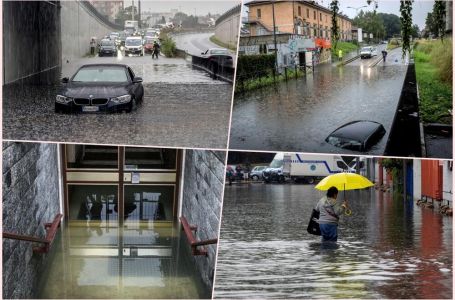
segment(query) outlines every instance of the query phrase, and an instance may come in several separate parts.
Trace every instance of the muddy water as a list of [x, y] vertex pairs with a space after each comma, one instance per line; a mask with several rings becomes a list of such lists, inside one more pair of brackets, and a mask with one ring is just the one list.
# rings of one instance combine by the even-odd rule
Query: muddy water
[[215, 286], [215, 298], [422, 298], [452, 298], [452, 218], [440, 215], [432, 210], [417, 206], [411, 201], [404, 201], [402, 197], [375, 191], [353, 191], [346, 194], [353, 211], [353, 216], [342, 218], [339, 228], [339, 242], [336, 248], [321, 246], [320, 237], [309, 235], [306, 230], [312, 208], [322, 194], [309, 185], [261, 185], [226, 187]]

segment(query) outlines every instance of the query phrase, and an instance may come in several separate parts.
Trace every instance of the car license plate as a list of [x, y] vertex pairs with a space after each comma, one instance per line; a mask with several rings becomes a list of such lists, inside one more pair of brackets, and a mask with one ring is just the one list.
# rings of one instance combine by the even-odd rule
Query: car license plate
[[83, 112], [95, 112], [99, 111], [99, 107], [97, 106], [83, 106], [82, 109]]

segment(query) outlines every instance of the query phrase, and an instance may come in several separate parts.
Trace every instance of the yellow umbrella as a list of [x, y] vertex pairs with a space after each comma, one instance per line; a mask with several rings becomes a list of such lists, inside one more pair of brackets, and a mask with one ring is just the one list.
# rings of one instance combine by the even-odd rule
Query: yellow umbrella
[[[327, 190], [331, 187], [335, 187], [339, 190], [344, 190], [344, 198], [346, 201], [345, 192], [347, 190], [351, 190], [362, 189], [370, 187], [374, 185], [371, 181], [364, 177], [358, 174], [354, 173], [339, 173], [330, 175], [321, 180], [315, 187], [316, 189], [321, 190]], [[345, 214], [347, 215], [351, 215], [352, 211], [346, 207]]]
[[339, 173], [330, 175], [321, 180], [315, 187], [316, 189], [321, 190], [327, 190], [331, 187], [335, 187], [339, 190], [349, 190], [362, 189], [370, 187], [374, 185], [371, 181], [364, 177], [358, 174], [354, 173]]

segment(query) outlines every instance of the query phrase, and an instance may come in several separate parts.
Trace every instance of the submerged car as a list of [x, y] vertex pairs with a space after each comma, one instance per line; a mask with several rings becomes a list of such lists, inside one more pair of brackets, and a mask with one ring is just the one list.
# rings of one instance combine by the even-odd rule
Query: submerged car
[[249, 176], [252, 180], [259, 181], [257, 180], [262, 180], [263, 176], [263, 171], [269, 167], [267, 166], [255, 166], [251, 171], [249, 175]]
[[131, 68], [126, 65], [118, 64], [91, 64], [81, 66], [71, 78], [66, 77], [62, 79], [63, 86], [57, 95], [55, 101], [55, 112], [122, 112], [120, 111], [130, 112], [135, 109], [137, 104], [143, 101], [144, 91], [141, 77], [136, 77]]
[[326, 138], [326, 142], [334, 146], [346, 149], [362, 152], [368, 151], [373, 146], [377, 144], [382, 138], [385, 135], [386, 131], [382, 124], [371, 121], [353, 121], [340, 127], [334, 131]]
[[99, 57], [106, 56], [117, 56], [117, 48], [114, 41], [109, 39], [105, 39], [101, 40], [98, 51], [98, 55]]
[[233, 67], [233, 60], [232, 56], [227, 49], [223, 48], [213, 48], [209, 49], [205, 50], [207, 51], [201, 53], [202, 57], [207, 59], [211, 65], [214, 65], [224, 67]]

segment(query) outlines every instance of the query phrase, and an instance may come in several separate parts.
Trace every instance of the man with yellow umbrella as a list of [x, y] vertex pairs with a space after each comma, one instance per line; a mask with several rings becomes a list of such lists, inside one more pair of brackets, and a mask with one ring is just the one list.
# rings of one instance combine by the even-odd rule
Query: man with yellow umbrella
[[351, 211], [348, 206], [345, 195], [343, 202], [337, 201], [338, 192], [341, 188], [343, 191], [350, 190], [367, 188], [373, 186], [373, 183], [366, 178], [358, 174], [352, 173], [339, 173], [325, 177], [315, 188], [321, 190], [327, 190], [326, 196], [320, 199], [316, 206], [315, 210], [319, 213], [319, 220], [318, 220], [323, 242], [329, 241], [332, 242], [337, 242], [337, 229], [339, 220], [343, 212], [347, 215], [351, 215]]

